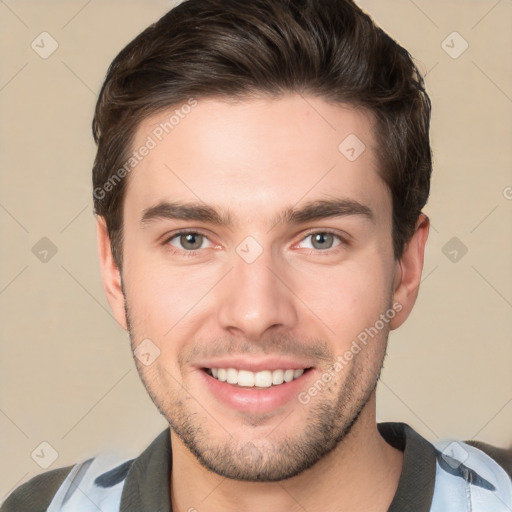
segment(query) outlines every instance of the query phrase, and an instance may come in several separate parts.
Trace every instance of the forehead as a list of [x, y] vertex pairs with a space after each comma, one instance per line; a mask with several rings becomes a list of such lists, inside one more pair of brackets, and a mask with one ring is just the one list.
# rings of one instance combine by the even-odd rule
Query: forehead
[[390, 209], [389, 193], [378, 173], [378, 160], [372, 118], [368, 112], [345, 105], [330, 104], [319, 98], [289, 94], [279, 99], [254, 99], [236, 102], [213, 99], [198, 99], [176, 106], [145, 119], [138, 128], [131, 149], [139, 154], [136, 165], [129, 174], [125, 202], [125, 218], [134, 220], [150, 207], [166, 201], [192, 201], [217, 206], [236, 221], [252, 221], [263, 218], [273, 219], [282, 206], [332, 197], [353, 199], [377, 211]]

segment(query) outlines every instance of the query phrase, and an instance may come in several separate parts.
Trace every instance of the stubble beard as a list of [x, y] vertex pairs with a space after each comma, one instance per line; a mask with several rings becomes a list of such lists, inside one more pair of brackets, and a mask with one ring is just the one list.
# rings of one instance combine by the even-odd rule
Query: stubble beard
[[[325, 388], [309, 402], [307, 415], [302, 421], [304, 427], [298, 431], [293, 412], [280, 423], [269, 437], [256, 437], [251, 441], [235, 439], [213, 419], [183, 387], [172, 394], [155, 371], [149, 371], [139, 360], [135, 360], [140, 377], [150, 397], [173, 431], [204, 468], [223, 477], [245, 482], [276, 482], [296, 476], [310, 468], [324, 458], [349, 436], [376, 389], [384, 361], [389, 330], [385, 329], [380, 340], [372, 340], [373, 344], [383, 344], [377, 364], [373, 366], [356, 363], [361, 353], [354, 357], [352, 366], [342, 369], [348, 373], [334, 400], [332, 386]], [[125, 295], [125, 310], [132, 351], [136, 337], [130, 319], [128, 303]], [[221, 431], [224, 439], [212, 438], [211, 426]], [[301, 414], [303, 405], [297, 400], [296, 407]], [[282, 435], [277, 439], [274, 433]]]

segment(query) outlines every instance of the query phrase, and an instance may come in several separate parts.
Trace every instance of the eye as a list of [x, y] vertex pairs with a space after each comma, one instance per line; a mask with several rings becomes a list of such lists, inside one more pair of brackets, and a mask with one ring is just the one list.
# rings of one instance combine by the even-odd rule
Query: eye
[[[182, 253], [183, 255], [192, 256], [198, 254], [200, 250], [213, 246], [206, 235], [196, 231], [192, 231], [182, 230], [171, 235], [164, 241], [164, 245], [169, 246], [174, 253]], [[324, 230], [310, 233], [301, 240], [298, 245], [299, 247], [307, 241], [311, 240], [307, 245], [301, 247], [307, 249], [314, 249], [309, 253], [316, 254], [323, 252], [330, 254], [336, 251], [336, 247], [347, 244], [346, 240], [341, 236], [333, 232]]]
[[191, 231], [181, 231], [174, 234], [167, 239], [165, 243], [170, 245], [175, 248], [187, 252], [193, 252], [197, 250], [205, 248], [202, 244], [207, 241], [209, 242], [207, 237], [199, 232]]
[[[329, 231], [316, 231], [318, 232], [309, 233], [306, 237], [302, 239], [301, 243], [309, 239], [311, 239], [309, 246], [304, 247], [307, 248], [316, 249], [317, 251], [312, 252], [325, 251], [333, 248], [338, 246], [345, 242], [345, 241], [341, 236]], [[336, 238], [340, 241], [337, 244], [333, 245]]]

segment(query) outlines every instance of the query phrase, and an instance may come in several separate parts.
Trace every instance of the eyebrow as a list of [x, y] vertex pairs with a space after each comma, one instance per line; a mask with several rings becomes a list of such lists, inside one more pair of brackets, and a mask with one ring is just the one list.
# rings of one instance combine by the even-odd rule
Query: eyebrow
[[[280, 223], [295, 224], [302, 224], [311, 221], [335, 217], [360, 216], [375, 223], [375, 215], [369, 207], [357, 201], [351, 199], [335, 198], [336, 199], [310, 201], [299, 207], [287, 207], [271, 219], [271, 224], [275, 225]], [[163, 201], [156, 205], [145, 209], [141, 218], [141, 224], [144, 226], [158, 220], [188, 220], [202, 222], [220, 226], [232, 227], [235, 223], [229, 212], [218, 210], [214, 207], [201, 202], [174, 202]]]

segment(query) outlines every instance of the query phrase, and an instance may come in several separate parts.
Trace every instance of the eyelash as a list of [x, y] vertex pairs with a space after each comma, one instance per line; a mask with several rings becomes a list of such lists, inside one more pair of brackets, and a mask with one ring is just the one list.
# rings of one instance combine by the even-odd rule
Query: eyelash
[[[347, 240], [336, 232], [328, 229], [318, 230], [307, 233], [300, 241], [301, 242], [310, 236], [317, 234], [330, 234], [336, 237], [340, 240], [340, 244], [339, 244], [333, 248], [324, 250], [311, 250], [305, 254], [308, 255], [318, 255], [327, 256], [335, 254], [344, 246], [348, 245]], [[206, 238], [208, 238], [208, 236], [200, 231], [191, 229], [189, 230], [185, 229], [174, 233], [167, 237], [163, 243], [163, 245], [170, 249], [171, 254], [181, 254], [187, 257], [191, 257], [198, 256], [202, 249], [188, 250], [179, 250], [168, 244], [170, 241], [179, 236], [187, 234], [196, 234], [201, 235]]]

